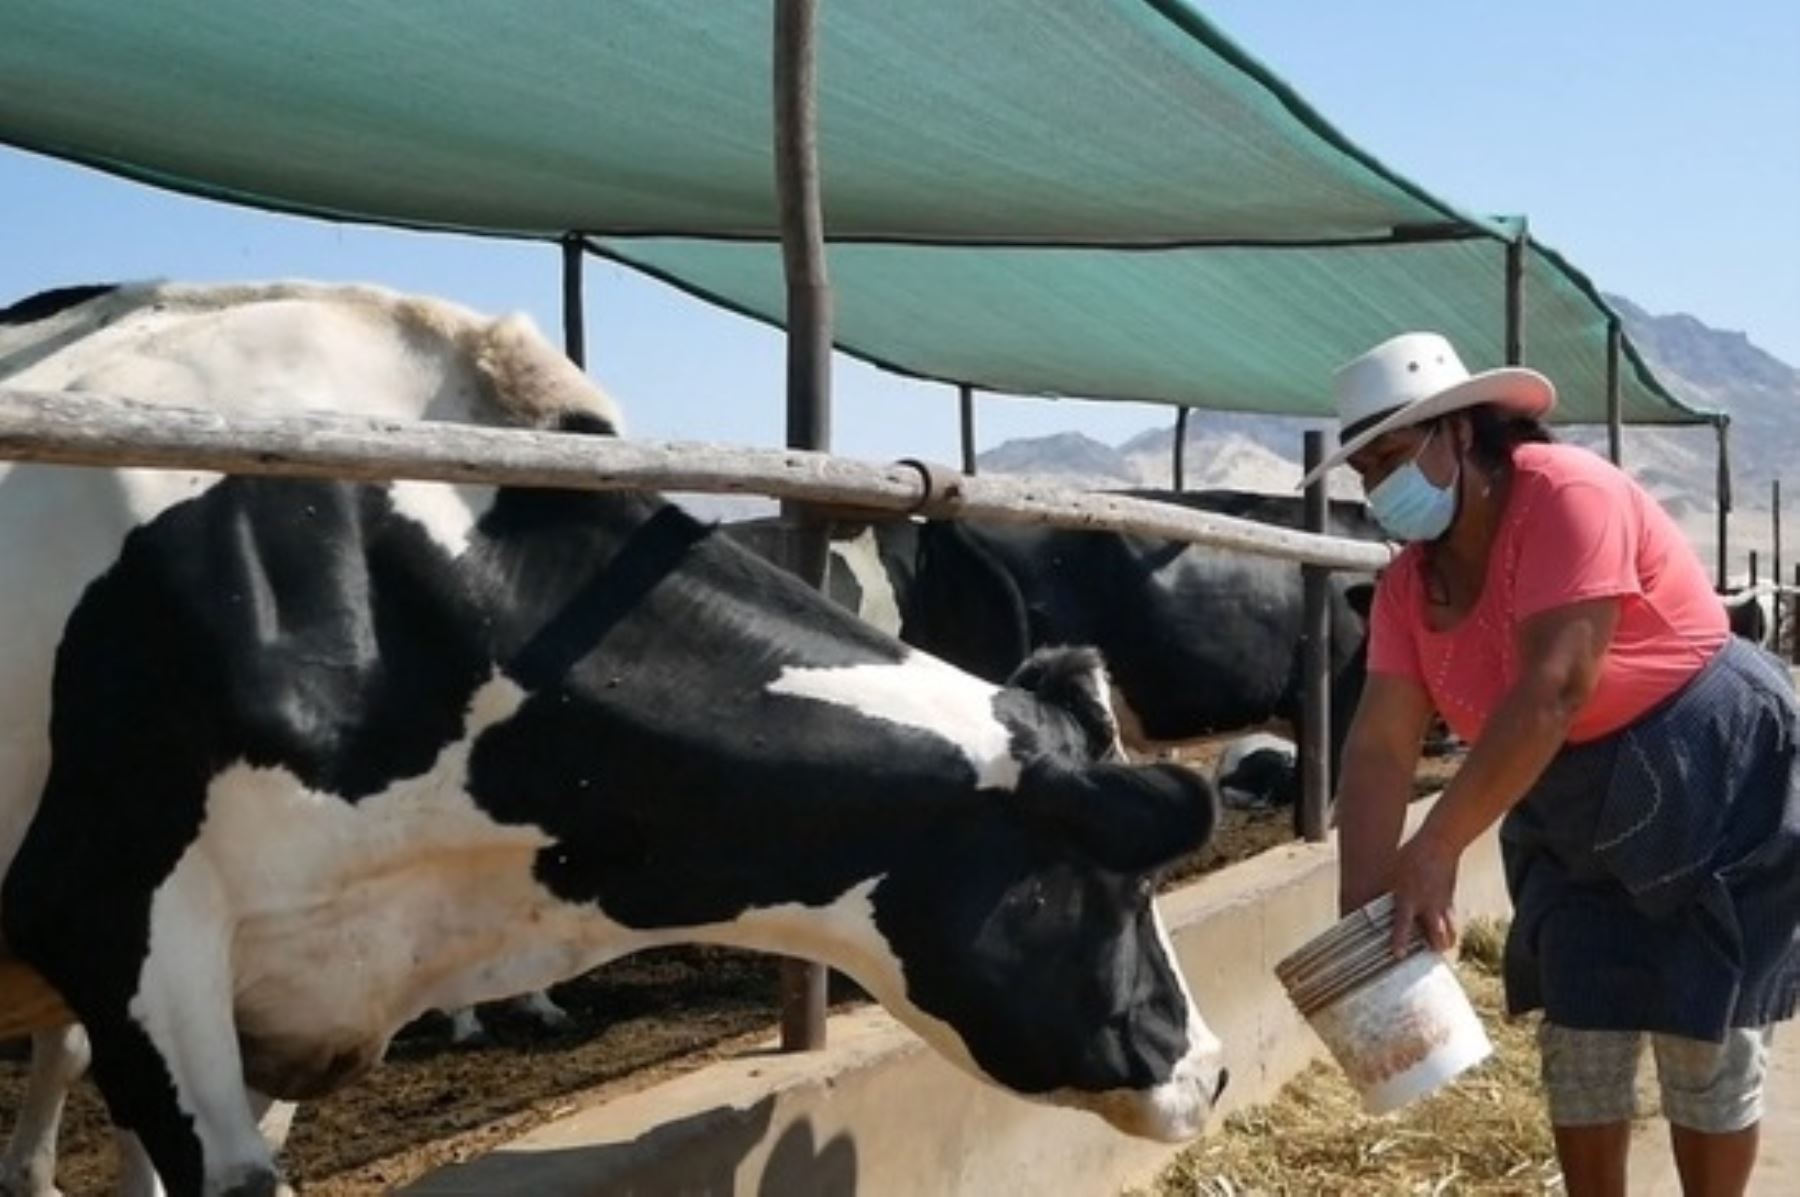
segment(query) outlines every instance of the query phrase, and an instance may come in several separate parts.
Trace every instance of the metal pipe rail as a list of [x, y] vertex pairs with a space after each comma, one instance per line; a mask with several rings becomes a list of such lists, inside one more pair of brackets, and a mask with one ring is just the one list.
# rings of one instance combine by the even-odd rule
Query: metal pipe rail
[[84, 466], [160, 468], [369, 481], [397, 479], [596, 490], [647, 489], [720, 494], [760, 494], [857, 510], [1116, 531], [1183, 541], [1313, 565], [1364, 572], [1380, 569], [1393, 558], [1392, 546], [1307, 533], [1145, 500], [988, 476], [975, 478], [914, 463], [874, 464], [809, 451], [736, 447], [694, 442], [653, 442], [450, 422], [375, 420], [320, 413], [231, 416], [185, 408], [138, 403], [112, 396], [0, 388], [0, 459]]

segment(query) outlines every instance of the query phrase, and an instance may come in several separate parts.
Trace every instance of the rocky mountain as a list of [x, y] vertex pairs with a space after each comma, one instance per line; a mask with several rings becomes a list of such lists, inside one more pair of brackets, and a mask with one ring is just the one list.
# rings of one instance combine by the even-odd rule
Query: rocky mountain
[[[1790, 490], [1784, 498], [1783, 562], [1800, 562], [1800, 558], [1800, 371], [1758, 347], [1742, 332], [1715, 329], [1689, 314], [1653, 315], [1624, 297], [1607, 296], [1646, 359], [1677, 395], [1699, 406], [1729, 411], [1735, 507], [1730, 531], [1734, 574], [1743, 572], [1745, 550], [1755, 547], [1766, 556], [1770, 543], [1770, 481], [1779, 477]], [[1275, 492], [1289, 492], [1299, 480], [1302, 432], [1318, 422], [1232, 413], [1195, 412], [1190, 419], [1185, 463], [1186, 485], [1193, 489], [1228, 486]], [[1057, 476], [1060, 481], [1098, 487], [1169, 485], [1173, 436], [1172, 426], [1144, 432], [1113, 448], [1077, 432], [1005, 442], [978, 456], [979, 469], [996, 473]], [[1710, 564], [1716, 537], [1716, 440], [1711, 428], [1626, 427], [1623, 444], [1624, 465], [1674, 515]], [[1565, 438], [1605, 452], [1605, 429], [1578, 427], [1560, 430]], [[1335, 494], [1358, 497], [1354, 480], [1343, 474], [1332, 481]]]
[[1079, 432], [1063, 432], [1047, 436], [1009, 440], [977, 456], [977, 471], [1016, 475], [1056, 475], [1063, 484], [1103, 487], [1117, 484], [1134, 476], [1134, 468], [1124, 452]]

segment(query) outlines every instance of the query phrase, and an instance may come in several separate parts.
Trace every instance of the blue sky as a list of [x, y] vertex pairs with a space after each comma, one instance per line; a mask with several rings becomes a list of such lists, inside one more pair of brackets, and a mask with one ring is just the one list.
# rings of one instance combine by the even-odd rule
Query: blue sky
[[[1411, 0], [1361, 4], [1215, 0], [1197, 6], [1365, 149], [1438, 195], [1472, 211], [1528, 214], [1535, 234], [1566, 254], [1604, 289], [1626, 295], [1655, 312], [1687, 311], [1716, 326], [1738, 330], [1791, 364], [1800, 361], [1800, 6], [1791, 0], [1730, 0], [1706, 7], [1667, 0], [1516, 0], [1498, 7]], [[557, 251], [550, 247], [361, 228], [258, 213], [166, 194], [24, 153], [0, 148], [0, 298], [73, 282], [148, 277], [227, 279], [290, 277], [367, 281], [444, 295], [488, 311], [527, 309], [553, 337], [559, 327]], [[623, 403], [633, 435], [778, 445], [783, 434], [783, 348], [778, 334], [613, 267], [589, 261], [588, 341], [591, 370]], [[921, 455], [954, 462], [958, 448], [954, 392], [838, 359], [833, 449], [872, 460]], [[1169, 412], [1137, 405], [982, 398], [977, 409], [981, 444], [1072, 428], [1110, 442], [1170, 421]]]

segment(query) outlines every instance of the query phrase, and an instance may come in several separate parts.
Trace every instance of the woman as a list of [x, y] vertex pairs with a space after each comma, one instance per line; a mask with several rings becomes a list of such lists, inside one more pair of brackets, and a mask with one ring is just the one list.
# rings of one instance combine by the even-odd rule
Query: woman
[[[1462, 850], [1503, 815], [1501, 841], [1514, 914], [1504, 969], [1510, 1011], [1544, 1010], [1540, 1048], [1549, 1112], [1570, 1195], [1622, 1194], [1638, 1055], [1650, 1038], [1678, 1168], [1686, 1194], [1742, 1194], [1754, 1164], [1770, 1026], [1793, 1015], [1800, 986], [1800, 719], [1785, 666], [1728, 633], [1725, 614], [1693, 552], [1664, 511], [1626, 475], [1587, 450], [1552, 443], [1539, 422], [1556, 402], [1550, 381], [1524, 368], [1469, 375], [1445, 338], [1417, 332], [1392, 339], [1342, 368], [1334, 379], [1342, 446], [1319, 471], [1345, 460], [1360, 475], [1374, 517], [1407, 546], [1381, 579], [1372, 615], [1368, 682], [1348, 736], [1340, 791], [1341, 905], [1347, 911], [1391, 889], [1396, 901], [1396, 951], [1417, 926], [1439, 951], [1453, 946], [1452, 892]], [[1399, 845], [1423, 733], [1435, 710], [1472, 747], [1463, 766], [1411, 839]]]

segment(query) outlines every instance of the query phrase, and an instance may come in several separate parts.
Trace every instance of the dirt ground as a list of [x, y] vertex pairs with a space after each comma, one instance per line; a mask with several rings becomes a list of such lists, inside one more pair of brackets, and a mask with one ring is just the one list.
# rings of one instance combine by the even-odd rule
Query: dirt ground
[[[637, 954], [553, 989], [552, 995], [576, 1020], [572, 1031], [550, 1034], [500, 1008], [483, 1011], [494, 1044], [461, 1050], [450, 1045], [445, 1020], [429, 1017], [398, 1035], [382, 1068], [327, 1099], [302, 1106], [288, 1141], [284, 1166], [308, 1197], [361, 1197], [390, 1191], [445, 1163], [470, 1156], [621, 1088], [635, 1088], [702, 1065], [747, 1038], [765, 1034], [774, 1026], [778, 967], [775, 959], [723, 949], [671, 948]], [[114, 1154], [102, 1108], [89, 1081], [79, 1084], [64, 1125], [58, 1182], [70, 1197], [106, 1193], [114, 1175]], [[1292, 839], [1292, 813], [1227, 811], [1213, 843], [1169, 870], [1168, 885], [1225, 866]], [[15, 1044], [0, 1062], [0, 1126], [10, 1133], [23, 1088], [24, 1056]], [[1202, 745], [1180, 749], [1175, 757], [1203, 771], [1209, 769], [1218, 748]], [[1439, 787], [1452, 765], [1428, 760], [1419, 780], [1422, 794]], [[852, 983], [833, 975], [831, 998], [834, 1008], [864, 999]]]

